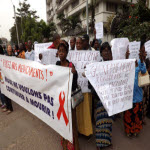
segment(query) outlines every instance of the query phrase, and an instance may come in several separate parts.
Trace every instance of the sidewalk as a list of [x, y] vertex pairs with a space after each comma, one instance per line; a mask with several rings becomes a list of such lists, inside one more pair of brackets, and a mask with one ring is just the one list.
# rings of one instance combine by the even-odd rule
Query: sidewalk
[[[60, 142], [60, 136], [52, 129], [43, 122], [24, 109], [18, 105], [14, 103], [13, 104], [14, 108], [14, 112], [12, 114], [8, 115], [7, 115], [0, 110], [0, 119], [1, 117], [0, 126], [0, 150], [62, 150], [62, 148]], [[113, 138], [112, 142], [113, 144], [113, 150], [146, 150], [150, 150], [150, 119], [146, 119], [146, 125], [144, 125], [143, 129], [139, 136], [139, 137], [131, 139], [127, 138], [124, 134], [124, 132], [123, 121], [120, 119], [116, 119], [118, 120], [114, 122], [113, 127]], [[96, 150], [95, 142], [95, 138], [94, 136], [89, 140], [88, 140], [84, 137], [79, 137], [80, 145], [80, 150]], [[104, 149], [107, 150], [112, 150], [112, 149], [108, 148]]]

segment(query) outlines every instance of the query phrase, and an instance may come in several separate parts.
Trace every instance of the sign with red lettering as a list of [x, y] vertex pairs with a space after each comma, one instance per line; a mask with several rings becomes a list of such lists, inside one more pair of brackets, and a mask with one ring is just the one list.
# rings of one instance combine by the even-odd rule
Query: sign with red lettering
[[30, 112], [43, 121], [56, 131], [63, 137], [68, 140], [72, 142], [73, 141], [72, 132], [72, 125], [71, 104], [71, 100], [72, 74], [70, 68], [53, 65], [43, 65], [37, 62], [33, 61], [26, 60], [13, 57], [4, 56], [0, 56], [1, 81], [1, 92], [18, 104]]
[[126, 60], [119, 60], [93, 63], [88, 65], [87, 65], [85, 74], [88, 79], [94, 88], [105, 108], [108, 113], [109, 116], [119, 113], [132, 108], [133, 100], [133, 90], [134, 86], [135, 70], [135, 60], [133, 59], [128, 59]]

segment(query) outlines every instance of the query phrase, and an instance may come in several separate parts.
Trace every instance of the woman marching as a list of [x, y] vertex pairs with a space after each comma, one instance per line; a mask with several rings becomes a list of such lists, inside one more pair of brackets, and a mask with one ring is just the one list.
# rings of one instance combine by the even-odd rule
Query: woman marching
[[[146, 55], [144, 44], [145, 43], [141, 43], [140, 53], [139, 54], [140, 59], [137, 63], [137, 60], [135, 64], [136, 65], [135, 74], [134, 88], [133, 95], [133, 108], [129, 110], [125, 111], [124, 116], [124, 120], [125, 132], [128, 137], [135, 136], [137, 136], [140, 132], [142, 128], [142, 122], [143, 116], [142, 109], [143, 103], [142, 105], [143, 95], [143, 90], [138, 85], [138, 75], [140, 71], [143, 74], [147, 73], [146, 72], [146, 66], [144, 64], [144, 59]], [[126, 58], [130, 57], [129, 56], [129, 49], [126, 54]]]
[[[77, 71], [75, 69], [74, 65], [66, 59], [68, 53], [69, 47], [68, 43], [66, 42], [64, 43], [60, 43], [59, 47], [58, 48], [58, 55], [60, 59], [60, 61], [57, 61], [56, 64], [57, 65], [64, 67], [68, 67], [72, 68], [73, 78], [72, 87], [72, 91], [76, 90], [77, 86], [77, 77], [78, 79]], [[76, 108], [74, 109], [72, 109], [72, 117], [73, 133], [73, 144], [63, 138], [62, 139], [61, 143], [62, 143], [63, 150], [79, 150], [78, 136], [76, 124]]]
[[[112, 136], [112, 118], [108, 116], [108, 114], [103, 105], [97, 94], [94, 89], [89, 82], [89, 88], [91, 89], [92, 93], [93, 94], [95, 98], [96, 99], [93, 99], [97, 101], [96, 114], [96, 142], [97, 150], [100, 150], [102, 148], [112, 146], [111, 142]], [[106, 42], [102, 44], [101, 49], [101, 55], [103, 59], [103, 61], [108, 61], [112, 60], [112, 55], [111, 48], [108, 42]]]

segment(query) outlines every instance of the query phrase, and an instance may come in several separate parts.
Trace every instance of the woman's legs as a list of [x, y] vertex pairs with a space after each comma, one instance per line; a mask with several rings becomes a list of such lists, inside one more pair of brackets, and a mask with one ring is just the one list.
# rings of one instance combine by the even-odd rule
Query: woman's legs
[[11, 111], [13, 111], [12, 102], [11, 104], [11, 99], [9, 99], [9, 98], [5, 96], [6, 108]]

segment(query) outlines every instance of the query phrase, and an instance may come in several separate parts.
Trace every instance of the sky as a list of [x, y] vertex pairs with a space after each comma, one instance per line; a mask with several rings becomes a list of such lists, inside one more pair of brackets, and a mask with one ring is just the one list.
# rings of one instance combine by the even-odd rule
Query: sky
[[[17, 7], [15, 8], [19, 8], [19, 0], [12, 0], [12, 3], [11, 0], [0, 0], [1, 4], [0, 2], [0, 38], [3, 37], [8, 38], [6, 39], [10, 40], [10, 34], [9, 29], [14, 25], [14, 21], [16, 21], [12, 18], [14, 17], [14, 12], [12, 4], [13, 1], [13, 4]], [[36, 10], [37, 11], [37, 15], [42, 19], [45, 21], [46, 21], [46, 0], [28, 0], [28, 2], [31, 6], [32, 11], [33, 10]], [[20, 2], [23, 2], [23, 0], [20, 0]]]

